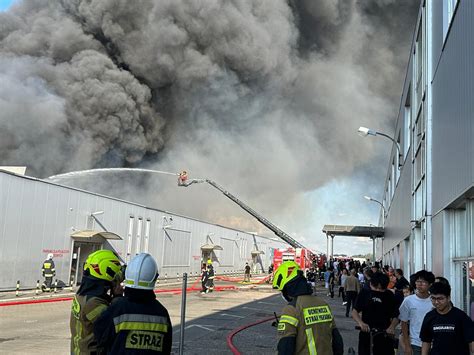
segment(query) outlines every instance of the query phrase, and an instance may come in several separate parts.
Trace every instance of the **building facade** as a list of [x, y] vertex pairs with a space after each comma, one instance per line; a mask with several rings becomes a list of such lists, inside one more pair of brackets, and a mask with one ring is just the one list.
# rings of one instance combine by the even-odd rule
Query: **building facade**
[[426, 0], [421, 2], [417, 23], [414, 34], [394, 137], [400, 147], [400, 155], [394, 144], [385, 183], [384, 204], [386, 212], [383, 248], [379, 245], [379, 255], [384, 255], [384, 262], [402, 268], [408, 274], [424, 268], [431, 270], [437, 275], [446, 277], [451, 282], [453, 303], [473, 317], [474, 277], [474, 78], [474, 2], [466, 0]]
[[136, 253], [147, 252], [154, 256], [158, 264], [161, 282], [176, 278], [184, 272], [191, 276], [199, 275], [202, 262], [212, 258], [217, 274], [225, 274], [243, 271], [246, 261], [257, 273], [267, 270], [272, 261], [274, 249], [287, 247], [286, 243], [274, 238], [268, 238], [186, 217], [137, 204], [41, 180], [0, 170], [0, 271], [0, 290], [14, 289], [18, 280], [22, 288], [35, 288], [37, 280], [41, 280], [41, 266], [47, 255], [53, 253], [56, 266], [56, 278], [68, 284], [80, 282], [84, 262], [91, 252], [102, 248], [114, 250], [127, 263]]

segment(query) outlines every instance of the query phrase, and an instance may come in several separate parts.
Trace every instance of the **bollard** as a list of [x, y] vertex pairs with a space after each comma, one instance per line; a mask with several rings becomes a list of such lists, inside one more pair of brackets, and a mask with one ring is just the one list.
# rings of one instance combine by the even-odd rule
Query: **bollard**
[[177, 275], [177, 281], [180, 282], [180, 277], [178, 272]]
[[16, 286], [16, 297], [17, 297], [19, 296], [20, 282], [18, 279]]
[[35, 294], [35, 296], [38, 296], [40, 287], [40, 280], [37, 280]]
[[74, 285], [74, 275], [71, 276], [70, 285], [70, 290], [73, 291]]
[[167, 280], [167, 273], [165, 273], [164, 281], [166, 284]]
[[182, 291], [181, 310], [181, 316], [180, 333], [179, 354], [179, 355], [183, 355], [184, 353], [184, 339], [185, 323], [186, 301], [187, 278], [187, 273], [183, 273]]
[[55, 279], [54, 286], [54, 293], [57, 293], [57, 285], [58, 281], [59, 280]]

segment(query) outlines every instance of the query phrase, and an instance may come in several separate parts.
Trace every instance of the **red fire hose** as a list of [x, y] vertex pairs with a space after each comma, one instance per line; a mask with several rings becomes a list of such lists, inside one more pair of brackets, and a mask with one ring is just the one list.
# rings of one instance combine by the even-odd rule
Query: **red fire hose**
[[235, 346], [232, 341], [234, 336], [241, 331], [253, 326], [275, 319], [276, 318], [272, 316], [258, 321], [253, 323], [242, 326], [234, 330], [230, 333], [228, 334], [226, 339], [227, 343], [228, 346], [234, 355], [242, 355], [239, 351]]

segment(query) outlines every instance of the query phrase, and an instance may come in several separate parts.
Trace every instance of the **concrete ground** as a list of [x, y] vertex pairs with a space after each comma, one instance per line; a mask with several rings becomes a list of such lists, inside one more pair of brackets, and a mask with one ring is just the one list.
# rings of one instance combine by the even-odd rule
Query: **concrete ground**
[[[226, 343], [227, 335], [238, 328], [272, 316], [274, 311], [278, 313], [284, 305], [283, 298], [268, 285], [246, 286], [235, 284], [239, 290], [217, 292], [202, 295], [194, 291], [187, 294], [184, 354], [232, 354]], [[0, 354], [69, 354], [69, 325], [70, 301], [10, 306], [1, 307], [1, 303], [12, 298], [17, 299], [11, 294], [0, 294]], [[276, 349], [276, 328], [271, 326], [271, 320], [258, 325], [247, 328], [236, 334], [233, 342], [242, 354], [274, 354]], [[346, 351], [351, 346], [357, 349], [357, 333], [354, 329], [355, 321], [344, 316], [345, 311], [341, 299], [328, 300], [336, 317], [336, 321], [344, 339]], [[180, 311], [181, 295], [174, 293], [161, 293], [156, 296], [168, 308], [173, 324], [173, 353], [178, 353], [180, 330]], [[70, 295], [63, 291], [52, 297], [64, 297]], [[320, 288], [319, 294], [326, 298], [324, 290]], [[24, 292], [22, 298], [34, 296]], [[169, 285], [161, 287], [177, 287]]]

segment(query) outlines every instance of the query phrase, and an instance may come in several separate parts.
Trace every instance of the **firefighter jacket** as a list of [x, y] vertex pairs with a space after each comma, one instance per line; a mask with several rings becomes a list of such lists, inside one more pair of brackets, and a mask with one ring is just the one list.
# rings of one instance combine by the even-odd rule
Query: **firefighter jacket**
[[112, 299], [107, 293], [110, 288], [110, 283], [105, 281], [86, 276], [84, 276], [80, 287], [73, 299], [70, 320], [71, 342], [70, 350], [73, 355], [84, 354], [99, 355], [105, 353], [104, 349], [98, 346], [93, 333], [93, 326], [99, 315], [109, 307]]
[[209, 265], [208, 268], [208, 278], [212, 280], [215, 278], [215, 274], [214, 270], [213, 265]]
[[[323, 299], [312, 295], [304, 277], [300, 278], [305, 281], [296, 280], [296, 291], [286, 293], [293, 298], [291, 302], [283, 308], [282, 312], [278, 325], [278, 354], [313, 355], [325, 355], [342, 354], [343, 350], [342, 339], [336, 327], [333, 315], [329, 306]], [[335, 339], [337, 344], [333, 344], [333, 337], [338, 338]]]
[[129, 288], [125, 287], [125, 296], [110, 306], [99, 318], [94, 325], [94, 333], [99, 345], [105, 347], [108, 354], [170, 354], [172, 345], [172, 327], [170, 318], [168, 312], [164, 306], [157, 300], [153, 290], [142, 290]]
[[42, 267], [42, 273], [43, 277], [54, 277], [55, 275], [55, 265], [53, 260], [52, 259], [48, 259], [44, 261]]

